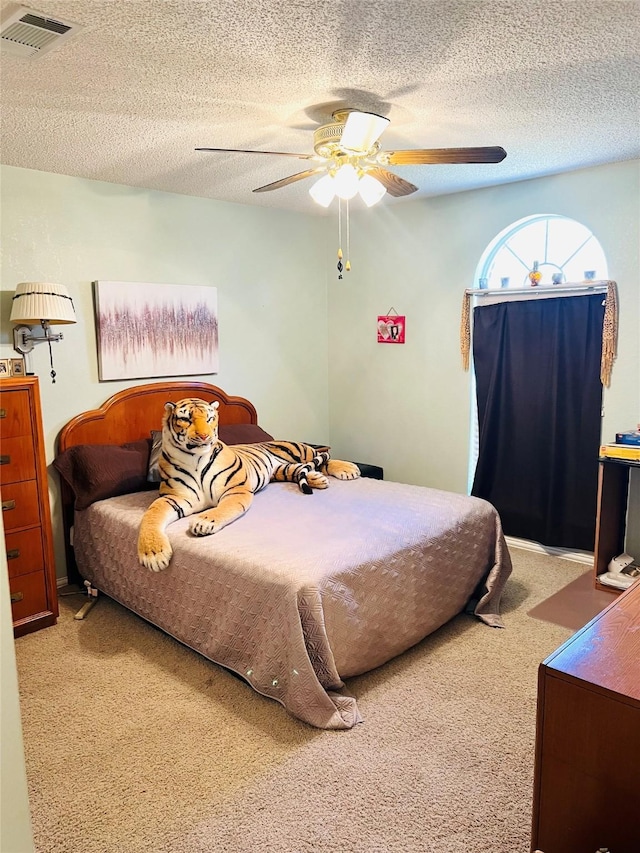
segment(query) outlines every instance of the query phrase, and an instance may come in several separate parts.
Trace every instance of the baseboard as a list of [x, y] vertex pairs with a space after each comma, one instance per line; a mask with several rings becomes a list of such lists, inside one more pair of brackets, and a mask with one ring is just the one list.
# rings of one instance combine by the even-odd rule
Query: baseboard
[[575, 550], [544, 546], [539, 543], [507, 536], [504, 536], [508, 546], [556, 557], [584, 564], [592, 567], [594, 560], [594, 554], [590, 552]]
[[68, 579], [65, 575], [65, 577], [57, 577], [56, 581], [56, 585], [58, 589], [60, 588], [68, 585]]

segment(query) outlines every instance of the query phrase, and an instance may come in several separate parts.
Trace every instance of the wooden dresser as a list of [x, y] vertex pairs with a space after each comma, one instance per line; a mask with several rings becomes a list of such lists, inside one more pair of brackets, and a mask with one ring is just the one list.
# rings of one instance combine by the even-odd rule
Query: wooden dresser
[[16, 637], [55, 624], [58, 614], [56, 579], [39, 389], [37, 376], [0, 379], [0, 488], [7, 560], [9, 573], [14, 633]]
[[605, 847], [613, 853], [636, 853], [640, 848], [640, 581], [637, 581], [541, 664], [539, 670], [532, 846], [548, 853], [589, 853]]

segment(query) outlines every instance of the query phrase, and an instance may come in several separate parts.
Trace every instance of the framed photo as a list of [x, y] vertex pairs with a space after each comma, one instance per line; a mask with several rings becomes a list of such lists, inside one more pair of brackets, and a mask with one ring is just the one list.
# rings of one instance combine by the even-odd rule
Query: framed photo
[[7, 359], [0, 359], [0, 377], [6, 377], [10, 376], [10, 359], [6, 358]]
[[11, 366], [11, 376], [25, 376], [25, 364], [23, 358], [10, 358]]
[[378, 316], [377, 331], [377, 341], [381, 343], [405, 344], [405, 336], [406, 316], [393, 314], [391, 315], [382, 315]]
[[218, 341], [217, 288], [206, 286], [110, 281], [95, 281], [93, 285], [97, 337], [99, 381], [210, 374], [218, 372]]

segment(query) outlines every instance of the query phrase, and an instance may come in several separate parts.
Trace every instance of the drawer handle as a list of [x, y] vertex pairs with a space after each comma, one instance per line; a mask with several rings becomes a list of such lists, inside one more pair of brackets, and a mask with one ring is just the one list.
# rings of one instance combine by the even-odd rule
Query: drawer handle
[[2, 419], [6, 418], [7, 414], [6, 409], [4, 408], [0, 408], [0, 419]]
[[7, 560], [10, 560], [19, 558], [20, 554], [20, 548], [17, 548], [13, 549], [7, 550], [6, 554]]
[[16, 592], [10, 594], [11, 603], [16, 603], [22, 601], [24, 597], [23, 592]]
[[16, 505], [16, 503], [15, 499], [10, 499], [12, 500], [3, 501], [1, 505], [2, 506], [2, 510], [3, 512], [9, 510], [15, 509]]
[[11, 456], [9, 455], [0, 455], [0, 465], [5, 465], [10, 464], [11, 460]]

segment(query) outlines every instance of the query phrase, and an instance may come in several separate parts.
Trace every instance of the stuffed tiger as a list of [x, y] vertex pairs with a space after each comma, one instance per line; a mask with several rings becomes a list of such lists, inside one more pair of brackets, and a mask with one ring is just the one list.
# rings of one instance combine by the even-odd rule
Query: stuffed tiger
[[167, 402], [163, 419], [162, 446], [159, 464], [161, 478], [160, 495], [145, 512], [139, 529], [138, 554], [140, 563], [148, 569], [159, 571], [167, 567], [173, 553], [165, 530], [169, 524], [183, 517], [196, 514], [190, 524], [190, 532], [197, 536], [213, 534], [243, 515], [250, 507], [254, 495], [272, 481], [296, 482], [303, 493], [311, 494], [313, 488], [323, 489], [328, 487], [327, 474], [346, 481], [361, 476], [358, 467], [353, 463], [330, 459], [329, 448], [318, 449], [306, 444], [284, 441], [228, 446], [218, 439], [218, 402], [209, 403], [197, 398], [187, 398], [175, 403]]

